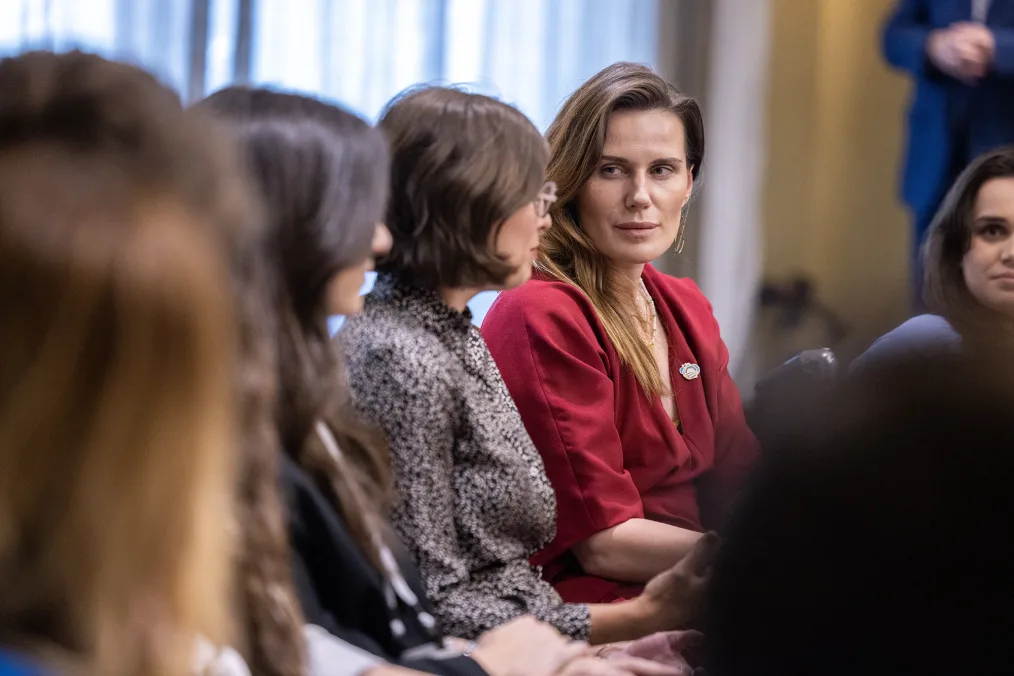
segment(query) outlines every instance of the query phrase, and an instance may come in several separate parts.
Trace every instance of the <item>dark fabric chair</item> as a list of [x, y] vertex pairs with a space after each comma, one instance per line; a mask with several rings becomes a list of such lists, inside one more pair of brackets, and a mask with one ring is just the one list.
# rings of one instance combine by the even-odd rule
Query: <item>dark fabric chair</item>
[[839, 373], [839, 366], [834, 352], [829, 347], [804, 351], [764, 375], [755, 385], [753, 399], [747, 406], [745, 411], [748, 423], [764, 448], [772, 447], [779, 430], [784, 428], [786, 422], [803, 408], [803, 404], [810, 404], [828, 395], [836, 385]]

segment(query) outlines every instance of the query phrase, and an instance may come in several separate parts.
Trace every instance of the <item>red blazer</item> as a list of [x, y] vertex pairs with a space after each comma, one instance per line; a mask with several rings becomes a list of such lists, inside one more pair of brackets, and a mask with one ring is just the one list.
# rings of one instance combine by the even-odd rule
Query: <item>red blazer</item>
[[[545, 566], [544, 574], [568, 602], [601, 602], [636, 596], [641, 588], [586, 575], [569, 549], [592, 535], [633, 518], [646, 518], [698, 531], [716, 527], [759, 452], [758, 443], [746, 423], [738, 390], [728, 374], [728, 355], [710, 304], [692, 280], [670, 277], [647, 265], [642, 278], [668, 335], [672, 384], [683, 427], [681, 435], [658, 399], [649, 400], [632, 374], [624, 368], [586, 296], [578, 289], [537, 272], [529, 283], [500, 294], [483, 321], [482, 333], [544, 463], [557, 497], [557, 533], [554, 541], [533, 558], [533, 564]], [[700, 377], [688, 381], [678, 372], [684, 363], [700, 365]]]

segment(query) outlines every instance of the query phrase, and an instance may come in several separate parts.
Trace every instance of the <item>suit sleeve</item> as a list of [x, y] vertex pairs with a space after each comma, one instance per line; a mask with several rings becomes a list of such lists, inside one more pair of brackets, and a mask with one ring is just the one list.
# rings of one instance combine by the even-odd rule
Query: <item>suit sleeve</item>
[[596, 533], [635, 518], [644, 518], [641, 496], [625, 466], [622, 443], [615, 421], [614, 384], [606, 369], [605, 354], [591, 322], [584, 315], [578, 302], [559, 290], [548, 290], [538, 295], [519, 293], [503, 298], [492, 322], [483, 325], [484, 336], [511, 394], [518, 407], [527, 430], [540, 453], [558, 501], [557, 538], [540, 555], [540, 561], [549, 561]]
[[939, 73], [929, 65], [926, 56], [926, 43], [932, 30], [928, 23], [929, 17], [926, 0], [900, 0], [885, 24], [882, 36], [882, 46], [885, 59], [896, 68], [907, 71], [916, 76], [926, 75], [928, 71]]
[[994, 71], [999, 75], [1003, 77], [1009, 77], [1014, 76], [1014, 29], [1008, 28], [999, 28], [989, 27], [994, 36], [995, 44], [995, 52], [993, 66]]

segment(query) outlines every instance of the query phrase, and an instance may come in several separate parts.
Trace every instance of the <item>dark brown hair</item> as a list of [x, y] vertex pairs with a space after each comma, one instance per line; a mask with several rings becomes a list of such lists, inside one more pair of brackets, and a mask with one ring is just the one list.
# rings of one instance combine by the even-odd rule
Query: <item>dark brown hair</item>
[[231, 641], [229, 591], [233, 472], [233, 393], [229, 379], [233, 324], [223, 248], [209, 230], [239, 230], [251, 217], [250, 203], [232, 154], [206, 119], [183, 110], [176, 96], [144, 71], [78, 52], [59, 55], [36, 51], [0, 62], [0, 383], [0, 642], [47, 657], [70, 656], [71, 671], [116, 676], [190, 674], [197, 635], [216, 641]]
[[1014, 147], [1005, 147], [987, 153], [975, 159], [957, 178], [944, 199], [931, 224], [923, 252], [925, 282], [924, 299], [932, 311], [945, 317], [962, 333], [986, 333], [998, 323], [996, 315], [982, 306], [971, 295], [966, 285], [962, 268], [962, 262], [971, 245], [972, 232], [975, 204], [981, 187], [991, 179], [1014, 177]]
[[[213, 94], [201, 104], [231, 124], [247, 159], [251, 173], [262, 194], [267, 215], [266, 259], [275, 281], [269, 313], [277, 318], [273, 343], [279, 392], [274, 417], [283, 448], [316, 482], [345, 519], [365, 553], [375, 556], [372, 535], [383, 520], [379, 516], [388, 499], [389, 471], [386, 449], [373, 435], [352, 422], [342, 363], [327, 329], [327, 287], [333, 276], [345, 267], [359, 263], [371, 255], [371, 243], [376, 224], [381, 221], [387, 200], [388, 152], [382, 134], [351, 113], [318, 100], [284, 92], [233, 87]], [[327, 422], [349, 462], [331, 456], [314, 432], [317, 421]]]
[[[230, 268], [237, 307], [239, 350], [233, 370], [239, 398], [239, 488], [237, 513], [241, 544], [238, 559], [237, 590], [245, 641], [242, 649], [253, 673], [271, 676], [301, 676], [305, 670], [304, 642], [302, 633], [303, 617], [292, 583], [285, 515], [278, 489], [278, 459], [282, 450], [276, 418], [280, 398], [277, 373], [279, 320], [274, 307], [274, 296], [281, 285], [268, 255], [277, 245], [262, 201], [262, 212], [242, 230], [220, 232], [230, 253]], [[196, 106], [206, 112], [219, 113], [207, 100]], [[251, 169], [245, 146], [240, 144], [249, 174]], [[265, 189], [255, 183], [259, 192]]]
[[[586, 81], [564, 104], [547, 133], [551, 154], [546, 177], [557, 184], [558, 199], [551, 211], [553, 226], [541, 237], [538, 265], [553, 277], [578, 287], [589, 297], [609, 337], [625, 365], [630, 369], [646, 392], [659, 397], [666, 392], [649, 346], [639, 337], [634, 323], [629, 321], [627, 301], [608, 274], [608, 261], [583, 231], [577, 217], [576, 200], [581, 190], [593, 173], [603, 152], [610, 116], [617, 111], [667, 110], [679, 117], [684, 126], [688, 170], [696, 181], [703, 161], [705, 145], [703, 121], [698, 104], [647, 67], [631, 63], [615, 63]], [[686, 217], [684, 212], [676, 242], [682, 241]]]
[[378, 271], [394, 273], [419, 286], [430, 289], [495, 285], [501, 284], [516, 270], [492, 248], [500, 226], [515, 211], [535, 199], [544, 182], [548, 151], [544, 140], [531, 122], [517, 109], [493, 98], [449, 88], [427, 87], [404, 92], [389, 103], [379, 124], [391, 145], [391, 192], [386, 221], [394, 240], [390, 253], [378, 263]]

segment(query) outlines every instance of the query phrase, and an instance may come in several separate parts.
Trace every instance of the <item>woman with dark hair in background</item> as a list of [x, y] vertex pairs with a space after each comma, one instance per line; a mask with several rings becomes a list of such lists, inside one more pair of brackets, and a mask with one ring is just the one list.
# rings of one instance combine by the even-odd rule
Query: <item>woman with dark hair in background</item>
[[253, 213], [231, 153], [197, 114], [184, 112], [176, 95], [141, 70], [78, 52], [60, 55], [38, 52], [0, 60], [0, 445], [0, 672], [7, 674], [87, 674], [97, 676], [181, 676], [191, 673], [195, 643], [202, 641], [231, 642], [229, 527], [232, 518], [234, 426], [228, 366], [233, 356], [232, 315], [222, 246], [208, 231], [240, 228]]
[[546, 468], [558, 500], [557, 534], [533, 560], [566, 601], [593, 603], [636, 597], [646, 582], [684, 557], [708, 528], [717, 528], [759, 451], [757, 441], [747, 426], [738, 390], [728, 371], [729, 357], [709, 302], [692, 281], [662, 274], [649, 263], [672, 248], [681, 251], [688, 206], [704, 157], [704, 130], [699, 105], [645, 66], [618, 62], [592, 77], [568, 99], [547, 132], [550, 154], [547, 174], [560, 190], [551, 212], [552, 224], [540, 243], [532, 282], [499, 295], [483, 322], [482, 333]]
[[472, 323], [466, 303], [482, 290], [514, 288], [528, 280], [540, 235], [549, 224], [548, 211], [555, 197], [555, 186], [544, 181], [548, 150], [540, 134], [521, 112], [495, 99], [452, 89], [428, 87], [395, 98], [378, 124], [391, 143], [391, 192], [386, 221], [393, 235], [392, 249], [378, 262], [379, 276], [361, 314], [350, 319], [337, 336], [348, 355], [350, 385], [358, 412], [386, 433], [399, 497], [392, 521], [418, 563], [438, 616], [453, 634], [472, 638], [526, 613], [550, 623], [566, 635], [598, 644], [632, 639], [681, 626], [689, 615], [713, 544], [708, 540], [686, 561], [656, 578], [642, 598], [626, 604], [566, 605], [527, 560], [553, 538], [556, 523], [555, 498], [541, 461], [481, 336]]
[[[277, 319], [270, 353], [278, 355], [274, 375], [280, 385], [273, 415], [282, 444], [281, 471], [293, 558], [293, 575], [307, 623], [310, 674], [366, 674], [380, 676], [395, 664], [435, 674], [533, 675], [599, 673], [603, 676], [624, 676], [622, 663], [588, 672], [575, 657], [584, 650], [580, 644], [570, 645], [550, 628], [527, 618], [479, 638], [475, 645], [447, 639], [432, 616], [416, 572], [387, 526], [385, 511], [390, 494], [385, 448], [349, 418], [341, 358], [328, 337], [326, 318], [332, 314], [354, 315], [363, 304], [358, 292], [375, 255], [387, 252], [391, 237], [381, 222], [387, 198], [388, 152], [382, 135], [357, 117], [337, 107], [303, 96], [260, 89], [230, 88], [214, 94], [199, 104], [230, 124], [245, 155], [252, 176], [264, 200], [267, 230], [264, 249], [269, 269], [271, 306], [262, 310]], [[258, 295], [265, 287], [240, 289], [240, 295]], [[321, 626], [344, 643], [322, 637]]]
[[867, 368], [873, 364], [908, 357], [953, 353], [958, 351], [1007, 350], [1014, 348], [1014, 147], [1006, 147], [984, 154], [972, 162], [959, 176], [945, 198], [930, 227], [923, 253], [925, 303], [934, 314], [916, 316], [879, 339], [852, 365], [853, 372]]

